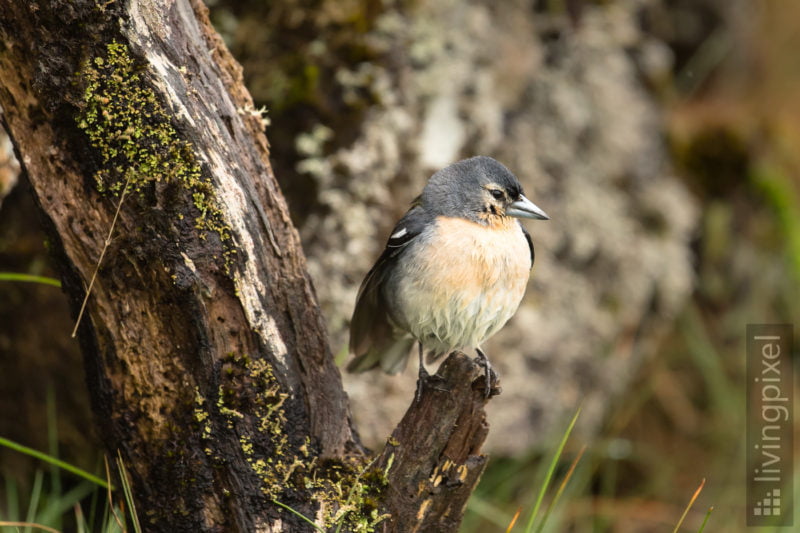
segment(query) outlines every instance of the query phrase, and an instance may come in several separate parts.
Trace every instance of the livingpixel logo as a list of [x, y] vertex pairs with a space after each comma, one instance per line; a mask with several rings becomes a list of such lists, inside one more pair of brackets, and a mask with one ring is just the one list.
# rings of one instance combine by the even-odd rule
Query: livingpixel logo
[[783, 526], [788, 527], [793, 525], [794, 480], [793, 433], [793, 390], [794, 382], [792, 357], [793, 341], [793, 327], [789, 324], [748, 324], [747, 329], [747, 446], [746, 477], [747, 481], [746, 508], [748, 526]]

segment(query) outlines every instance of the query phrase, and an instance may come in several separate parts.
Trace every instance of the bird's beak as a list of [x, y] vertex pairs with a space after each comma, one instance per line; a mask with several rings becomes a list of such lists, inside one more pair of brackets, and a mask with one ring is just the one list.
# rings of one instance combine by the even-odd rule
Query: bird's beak
[[506, 215], [518, 218], [538, 219], [543, 220], [549, 220], [550, 217], [541, 209], [523, 195], [520, 195], [518, 199], [510, 204], [506, 209]]

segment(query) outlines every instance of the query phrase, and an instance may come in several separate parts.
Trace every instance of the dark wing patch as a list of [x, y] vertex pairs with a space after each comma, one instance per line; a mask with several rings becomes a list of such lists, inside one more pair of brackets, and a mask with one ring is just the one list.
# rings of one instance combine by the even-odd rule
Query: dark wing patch
[[359, 291], [359, 299], [366, 288], [373, 285], [377, 288], [394, 265], [395, 258], [423, 231], [427, 224], [433, 221], [434, 217], [428, 215], [424, 209], [415, 204], [395, 226], [391, 233], [383, 252], [365, 278]]
[[398, 224], [394, 229], [387, 242], [386, 249], [395, 249], [404, 247], [414, 239], [419, 234], [408, 230], [407, 226]]
[[396, 265], [398, 258], [424, 229], [429, 221], [434, 220], [418, 205], [414, 205], [393, 229], [383, 252], [365, 278], [360, 287], [350, 327], [350, 339], [349, 350], [351, 355], [356, 357], [348, 364], [348, 370], [357, 372], [371, 369], [381, 364], [382, 359], [388, 354], [396, 343], [394, 327], [390, 323], [389, 311], [382, 288], [385, 279], [390, 276]]
[[535, 258], [534, 246], [531, 237], [529, 233], [521, 223], [520, 226], [527, 241], [529, 248], [530, 252], [531, 264], [531, 268], [533, 267]]

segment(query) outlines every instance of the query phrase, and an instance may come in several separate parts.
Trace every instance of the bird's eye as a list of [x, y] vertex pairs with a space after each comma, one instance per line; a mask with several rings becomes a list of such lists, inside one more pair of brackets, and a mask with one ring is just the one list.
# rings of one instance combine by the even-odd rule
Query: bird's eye
[[504, 195], [503, 191], [496, 189], [494, 189], [490, 191], [490, 192], [494, 199], [499, 200], [503, 199]]

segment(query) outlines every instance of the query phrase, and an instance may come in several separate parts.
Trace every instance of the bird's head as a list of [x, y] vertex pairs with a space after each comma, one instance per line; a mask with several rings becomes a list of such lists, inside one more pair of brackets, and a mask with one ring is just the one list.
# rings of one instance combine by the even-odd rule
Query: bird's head
[[549, 215], [524, 196], [522, 188], [516, 177], [503, 165], [490, 157], [476, 156], [453, 164], [441, 170], [432, 176], [422, 193], [421, 200], [424, 205], [439, 215], [465, 218], [479, 223], [492, 225], [509, 217], [547, 220]]

